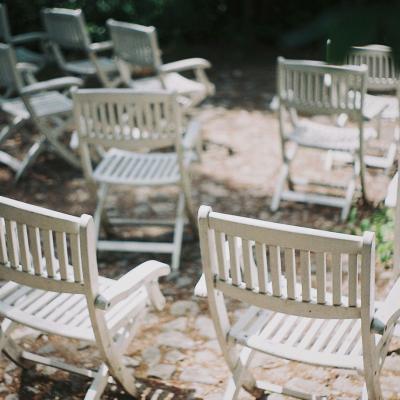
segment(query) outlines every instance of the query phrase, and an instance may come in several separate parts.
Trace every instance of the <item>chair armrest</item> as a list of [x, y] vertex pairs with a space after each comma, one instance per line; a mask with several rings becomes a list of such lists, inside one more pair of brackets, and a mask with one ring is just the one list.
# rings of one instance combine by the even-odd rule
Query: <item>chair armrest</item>
[[200, 278], [195, 287], [194, 292], [195, 296], [203, 298], [207, 298], [207, 289], [206, 285], [205, 276], [203, 273]]
[[30, 32], [28, 33], [20, 34], [13, 36], [11, 40], [13, 45], [19, 45], [32, 42], [41, 41], [47, 38], [47, 37], [46, 33], [42, 32]]
[[201, 125], [199, 121], [197, 120], [193, 120], [191, 121], [190, 121], [186, 130], [186, 134], [184, 136], [182, 140], [182, 144], [185, 149], [189, 149], [189, 150], [194, 148], [201, 135]]
[[35, 74], [39, 71], [39, 68], [35, 65], [30, 63], [24, 62], [20, 62], [16, 64], [16, 66], [17, 70], [24, 73], [24, 72], [28, 73]]
[[383, 335], [387, 329], [392, 327], [397, 321], [400, 317], [400, 279], [398, 279], [394, 285], [386, 298], [380, 305], [376, 311], [373, 318], [371, 326], [372, 331], [378, 334]]
[[35, 83], [24, 87], [21, 91], [21, 95], [29, 95], [37, 93], [43, 91], [60, 89], [75, 86], [82, 86], [83, 82], [80, 78], [72, 77], [63, 77]]
[[[157, 282], [160, 277], [168, 275], [170, 271], [170, 267], [168, 265], [152, 260], [143, 263], [125, 274], [112, 285], [102, 293], [97, 296], [95, 302], [95, 306], [100, 309], [105, 310], [113, 306], [125, 298], [130, 294], [144, 285], [151, 292], [154, 290], [154, 282]], [[152, 294], [153, 293], [148, 293], [153, 303]]]
[[186, 59], [164, 64], [160, 68], [160, 72], [164, 73], [175, 72], [185, 71], [190, 70], [203, 69], [210, 68], [211, 66], [210, 62], [204, 59], [200, 58], [189, 58], [191, 59]]
[[110, 50], [113, 48], [113, 42], [111, 41], [105, 41], [101, 42], [93, 43], [90, 44], [89, 49], [93, 52], [100, 52]]

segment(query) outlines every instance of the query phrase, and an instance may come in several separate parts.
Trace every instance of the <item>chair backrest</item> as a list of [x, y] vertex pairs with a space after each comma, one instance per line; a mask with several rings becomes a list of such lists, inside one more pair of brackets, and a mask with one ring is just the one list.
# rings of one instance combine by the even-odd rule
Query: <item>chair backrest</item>
[[85, 145], [89, 144], [98, 145], [108, 148], [112, 147], [132, 151], [157, 149], [176, 145], [180, 142], [182, 133], [181, 118], [181, 111], [175, 94], [164, 91], [154, 92], [139, 92], [132, 89], [81, 89], [73, 92], [74, 114], [79, 136], [80, 144]]
[[10, 94], [21, 89], [23, 85], [22, 79], [17, 69], [16, 65], [17, 63], [15, 53], [12, 47], [6, 44], [0, 43], [0, 88], [5, 92]]
[[399, 82], [399, 75], [396, 66], [391, 48], [383, 45], [370, 45], [366, 46], [356, 46], [351, 48], [347, 56], [346, 63], [352, 65], [367, 65], [368, 69], [367, 89], [374, 91], [390, 91], [397, 90], [397, 86]]
[[278, 60], [278, 77], [277, 81], [280, 104], [287, 108], [316, 115], [347, 114], [357, 119], [362, 119], [362, 111], [366, 89], [367, 70], [367, 66], [342, 66], [330, 65], [323, 62], [316, 61], [296, 60], [289, 60], [279, 57]]
[[90, 38], [86, 29], [86, 25], [83, 13], [80, 9], [75, 10], [58, 8], [42, 9], [42, 14], [43, 22], [49, 38], [53, 44], [57, 45], [60, 49], [87, 51], [91, 43]]
[[[369, 232], [362, 237], [261, 221], [213, 212], [210, 207], [202, 206], [199, 211], [199, 227], [203, 266], [209, 295], [211, 290], [221, 291], [224, 295], [244, 302], [248, 304], [283, 313], [314, 318], [361, 318], [362, 310], [369, 310], [374, 301], [374, 234]], [[311, 274], [316, 270], [315, 279]]]
[[95, 237], [92, 217], [84, 214], [79, 218], [38, 207], [3, 197], [0, 197], [0, 279], [14, 282], [31, 287], [57, 292], [76, 293], [87, 293], [89, 289], [97, 285], [98, 278], [97, 269]]
[[0, 42], [9, 43], [10, 43], [12, 38], [10, 28], [8, 17], [8, 13], [6, 4], [2, 3], [1, 5], [0, 3]]
[[153, 26], [149, 27], [130, 23], [116, 21], [109, 18], [107, 23], [114, 46], [114, 53], [117, 59], [129, 64], [131, 67], [149, 70], [151, 72], [156, 73], [161, 63], [161, 55], [158, 44], [156, 30]]

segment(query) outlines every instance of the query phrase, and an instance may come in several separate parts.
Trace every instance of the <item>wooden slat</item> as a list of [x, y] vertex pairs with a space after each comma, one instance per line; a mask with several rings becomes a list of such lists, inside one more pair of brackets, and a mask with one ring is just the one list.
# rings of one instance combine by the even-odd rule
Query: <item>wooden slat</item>
[[317, 253], [316, 254], [316, 269], [317, 291], [317, 302], [320, 304], [325, 304], [326, 300], [326, 254], [321, 252]]
[[6, 243], [11, 267], [15, 269], [19, 266], [18, 240], [17, 238], [16, 231], [16, 226], [15, 221], [11, 221], [7, 219], [5, 221], [5, 225], [6, 229], [7, 239]]
[[250, 241], [246, 240], [242, 240], [243, 260], [243, 266], [244, 272], [243, 270], [244, 281], [246, 284], [246, 289], [254, 289], [256, 286], [256, 274], [255, 267], [253, 259], [252, 250], [252, 245]]
[[281, 274], [282, 276], [281, 267], [281, 255], [279, 246], [269, 246], [269, 252], [270, 268], [272, 287], [272, 291], [273, 295], [279, 297], [282, 295], [281, 280]]
[[311, 299], [311, 272], [310, 257], [310, 253], [309, 251], [301, 250], [300, 253], [300, 267], [301, 271], [302, 293], [302, 301], [309, 302]]
[[341, 258], [342, 258], [340, 253], [332, 253], [332, 285], [333, 305], [341, 305], [342, 301], [342, 262]]
[[54, 277], [56, 273], [55, 266], [54, 247], [53, 238], [53, 234], [51, 230], [44, 230], [42, 232], [44, 251], [44, 253], [46, 261], [46, 265], [47, 273], [48, 277]]
[[5, 224], [4, 219], [0, 218], [0, 263], [5, 264], [8, 262], [8, 257], [6, 244], [5, 233]]
[[233, 285], [238, 286], [240, 285], [242, 281], [241, 278], [241, 274], [239, 260], [238, 250], [238, 246], [239, 238], [232, 236], [228, 235], [229, 250], [230, 256], [230, 268], [232, 281]]
[[19, 241], [21, 260], [22, 270], [25, 272], [29, 272], [31, 263], [30, 262], [30, 254], [29, 245], [28, 241], [27, 228], [25, 224], [17, 224], [17, 228]]
[[69, 236], [70, 242], [71, 257], [74, 274], [74, 281], [77, 282], [82, 282], [82, 269], [81, 258], [80, 243], [79, 236], [74, 234], [73, 234]]
[[266, 293], [268, 285], [268, 270], [266, 254], [266, 246], [262, 243], [256, 242], [255, 246], [256, 252], [256, 257], [258, 277], [259, 289], [259, 293]]
[[41, 250], [40, 235], [39, 228], [29, 226], [28, 229], [29, 240], [30, 242], [30, 247], [35, 274], [38, 275], [42, 275], [42, 255]]
[[229, 271], [227, 263], [226, 244], [226, 239], [225, 234], [217, 231], [215, 231], [215, 237], [217, 257], [219, 279], [226, 281], [229, 277]]
[[348, 298], [349, 304], [347, 304], [351, 307], [357, 306], [357, 302], [358, 282], [358, 276], [357, 259], [357, 255], [349, 255], [349, 266], [348, 283], [349, 291]]
[[290, 299], [296, 299], [297, 294], [296, 291], [296, 269], [295, 250], [290, 248], [284, 248], [285, 273], [287, 282], [287, 297]]
[[60, 271], [60, 275], [62, 280], [67, 280], [68, 278], [68, 256], [67, 249], [66, 236], [64, 232], [56, 232], [56, 239], [57, 253], [59, 264]]

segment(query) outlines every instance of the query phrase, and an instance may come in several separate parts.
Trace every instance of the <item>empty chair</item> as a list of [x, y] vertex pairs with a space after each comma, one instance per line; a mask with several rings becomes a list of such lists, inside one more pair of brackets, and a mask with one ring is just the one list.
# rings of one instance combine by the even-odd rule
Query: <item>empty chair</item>
[[[362, 113], [366, 88], [367, 66], [335, 66], [315, 61], [287, 60], [279, 57], [278, 68], [279, 126], [283, 163], [279, 175], [271, 206], [272, 211], [277, 210], [282, 199], [292, 201], [308, 202], [341, 208], [341, 217], [343, 221], [347, 218], [359, 178], [363, 196], [366, 198], [364, 178], [364, 142], [377, 134], [372, 127], [365, 127]], [[349, 156], [352, 167], [352, 175], [345, 181], [334, 183], [335, 190], [340, 189], [343, 195], [329, 194], [319, 194], [296, 190], [296, 186], [332, 186], [330, 182], [324, 182], [294, 178], [290, 167], [299, 147], [318, 149], [325, 151], [337, 151]], [[355, 123], [356, 127], [336, 127], [327, 123], [317, 122], [309, 118], [300, 118], [297, 113], [303, 113], [309, 116], [330, 116], [341, 114], [349, 116]]]
[[[181, 96], [180, 101], [188, 109], [198, 104], [208, 96], [214, 93], [214, 87], [208, 79], [204, 69], [210, 68], [210, 62], [201, 58], [186, 59], [166, 64], [162, 63], [160, 50], [158, 45], [156, 28], [129, 23], [115, 21], [110, 19], [107, 23], [114, 46], [114, 52], [123, 82], [128, 86], [140, 90], [155, 90], [166, 89], [170, 91], [175, 91]], [[193, 71], [195, 79], [184, 77], [181, 72]], [[135, 73], [148, 75], [146, 77], [135, 77]]]
[[61, 140], [68, 123], [72, 120], [72, 100], [63, 92], [74, 86], [79, 86], [83, 83], [79, 78], [71, 77], [65, 77], [27, 84], [23, 71], [16, 62], [14, 50], [8, 45], [0, 44], [0, 87], [3, 93], [0, 104], [0, 110], [7, 119], [7, 123], [0, 132], [0, 146], [8, 138], [28, 122], [32, 122], [39, 132], [39, 136], [26, 154], [22, 161], [5, 152], [0, 152], [0, 162], [6, 164], [16, 172], [17, 181], [33, 163], [40, 153], [45, 150], [54, 151], [76, 168], [80, 168], [80, 163], [78, 158]]
[[[383, 398], [379, 378], [393, 331], [400, 314], [400, 279], [396, 282], [386, 299], [378, 305], [375, 301], [375, 245], [373, 232], [365, 232], [363, 236], [354, 236], [261, 221], [213, 212], [210, 207], [202, 206], [199, 211], [199, 225], [201, 254], [209, 308], [223, 355], [231, 372], [224, 399], [237, 399], [242, 386], [258, 397], [262, 391], [279, 393], [302, 399], [328, 398], [319, 393], [305, 393], [295, 389], [254, 379], [250, 369], [252, 359], [257, 351], [281, 358], [317, 366], [340, 368], [356, 371], [364, 376], [365, 382], [362, 392], [362, 399], [374, 400]], [[225, 299], [242, 302], [243, 314], [231, 325], [226, 307]]]
[[[96, 234], [99, 235], [101, 219], [113, 223], [112, 218], [108, 219], [104, 209], [107, 193], [110, 186], [125, 185], [136, 187], [178, 187], [179, 193], [176, 208], [176, 217], [173, 221], [174, 231], [173, 242], [151, 242], [98, 240], [98, 250], [168, 253], [172, 254], [172, 269], [178, 269], [185, 218], [187, 215], [194, 228], [196, 224], [192, 211], [190, 185], [188, 170], [194, 153], [185, 149], [182, 141], [184, 132], [181, 115], [181, 108], [174, 93], [162, 92], [138, 92], [132, 89], [86, 89], [73, 92], [75, 117], [79, 138], [79, 145], [83, 170], [89, 187], [97, 198], [97, 208], [95, 214]], [[142, 224], [165, 225], [167, 221], [139, 219], [131, 220], [122, 217], [118, 222], [125, 224]], [[97, 166], [93, 168], [89, 149], [99, 146], [106, 150]]]
[[[3, 319], [0, 329], [0, 349], [17, 364], [28, 368], [33, 362], [58, 368], [94, 379], [84, 399], [100, 399], [110, 375], [131, 395], [136, 395], [135, 380], [124, 365], [122, 356], [133, 336], [144, 314], [150, 305], [160, 310], [165, 302], [158, 285], [158, 278], [169, 273], [169, 266], [153, 261], [145, 262], [116, 280], [99, 276], [96, 257], [96, 240], [94, 224], [91, 216], [74, 217], [6, 198], [0, 196], [0, 279], [8, 282], [0, 288], [0, 315]], [[11, 336], [18, 323], [46, 333], [87, 342], [97, 347], [102, 362], [97, 371], [66, 364], [58, 360], [29, 352], [17, 345]]]
[[[117, 73], [117, 67], [111, 57], [99, 56], [99, 54], [112, 50], [112, 42], [108, 41], [96, 43], [92, 43], [86, 28], [84, 16], [80, 9], [76, 10], [54, 8], [52, 9], [44, 9], [42, 12], [44, 25], [56, 60], [60, 68], [68, 74], [77, 75], [84, 78], [96, 75], [104, 87], [117, 87], [121, 82]], [[78, 53], [80, 58], [73, 57]]]
[[[17, 60], [23, 62], [33, 63], [38, 66], [42, 67], [46, 63], [45, 44], [46, 36], [44, 32], [32, 32], [16, 35], [12, 35], [11, 33], [7, 8], [6, 4], [2, 3], [0, 6], [0, 41], [10, 45], [14, 46], [16, 52]], [[31, 49], [26, 47], [31, 45], [34, 44], [41, 49], [40, 53]]]

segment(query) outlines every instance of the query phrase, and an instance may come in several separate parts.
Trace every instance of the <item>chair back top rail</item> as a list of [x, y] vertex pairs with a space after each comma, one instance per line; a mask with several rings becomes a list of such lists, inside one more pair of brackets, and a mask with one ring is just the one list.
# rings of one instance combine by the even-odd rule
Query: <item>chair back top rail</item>
[[347, 66], [330, 65], [323, 62], [303, 60], [289, 60], [279, 57], [278, 60], [278, 95], [280, 99], [280, 104], [292, 109], [302, 112], [313, 114], [327, 115], [344, 113], [358, 118], [362, 118], [362, 111], [366, 88], [367, 70], [366, 66]]
[[313, 318], [361, 318], [362, 307], [369, 307], [374, 295], [374, 266], [373, 262], [374, 235], [369, 232], [361, 236], [349, 235], [262, 221], [213, 212], [210, 207], [202, 206], [199, 211], [199, 224], [204, 273], [213, 286], [207, 290], [220, 290], [227, 296], [260, 307], [280, 312]]
[[92, 217], [83, 214], [80, 218], [38, 207], [0, 196], [0, 279], [15, 281], [20, 284], [51, 291], [74, 293], [86, 293], [84, 280], [85, 276], [97, 283], [97, 276], [92, 276], [93, 272], [84, 271], [96, 257], [89, 257], [90, 252], [95, 253], [95, 239], [92, 229], [93, 222]]

